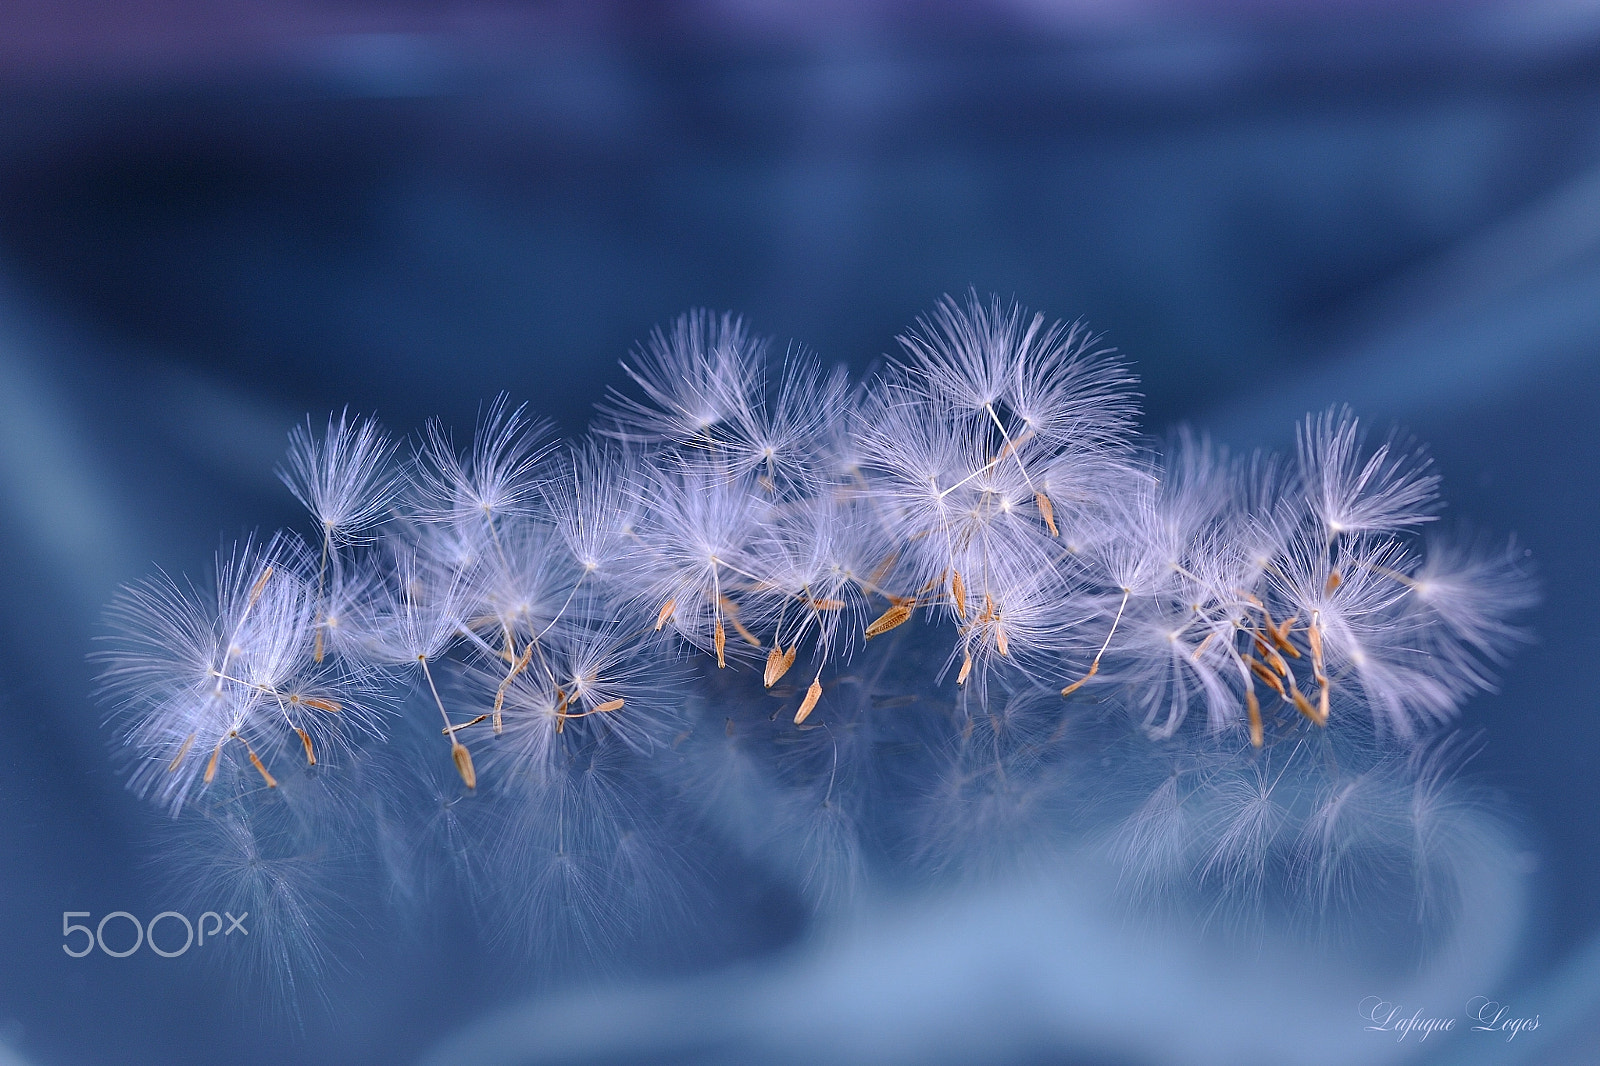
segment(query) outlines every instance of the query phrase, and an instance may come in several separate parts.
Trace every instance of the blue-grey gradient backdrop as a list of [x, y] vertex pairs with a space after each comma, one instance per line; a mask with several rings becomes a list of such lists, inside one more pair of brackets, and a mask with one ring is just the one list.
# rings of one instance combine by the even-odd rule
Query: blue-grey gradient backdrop
[[[350, 405], [406, 433], [434, 414], [465, 430], [485, 399], [503, 390], [576, 433], [606, 386], [622, 384], [616, 361], [655, 324], [693, 305], [742, 311], [760, 331], [863, 369], [944, 292], [997, 292], [1058, 317], [1083, 316], [1137, 366], [1153, 433], [1186, 420], [1237, 446], [1291, 446], [1294, 419], [1337, 400], [1430, 442], [1454, 516], [1530, 547], [1545, 589], [1531, 644], [1464, 716], [1481, 749], [1469, 768], [1519, 822], [1533, 887], [1512, 970], [1494, 994], [1543, 1015], [1545, 1028], [1518, 1041], [1422, 1046], [1454, 1061], [1583, 1063], [1600, 1035], [1600, 757], [1597, 519], [1600, 515], [1600, 9], [1582, 3], [1246, 4], [959, 3], [572, 5], [271, 3], [107, 6], [73, 2], [8, 4], [0, 13], [0, 889], [0, 1063], [389, 1063], [411, 1061], [480, 1012], [514, 1006], [536, 986], [519, 963], [434, 937], [336, 994], [336, 1018], [311, 1012], [301, 1033], [193, 960], [65, 958], [57, 925], [62, 910], [156, 912], [166, 907], [148, 857], [161, 820], [122, 789], [86, 657], [106, 600], [155, 566], [200, 575], [222, 538], [299, 521], [272, 471], [293, 422]], [[647, 974], [664, 991], [735, 961], [758, 969], [803, 933], [803, 923], [780, 906], [752, 909], [744, 937]], [[1042, 1027], [1029, 1061], [1130, 1061], [1124, 1052]], [[1179, 1007], [1182, 983], [1128, 1009], [1127, 1024]], [[1271, 1025], [1273, 988], [1247, 1024]], [[676, 1046], [674, 1061], [723, 1061]], [[1354, 1003], [1328, 1008], [1358, 1028]], [[610, 1055], [651, 1059], [648, 1044]]]

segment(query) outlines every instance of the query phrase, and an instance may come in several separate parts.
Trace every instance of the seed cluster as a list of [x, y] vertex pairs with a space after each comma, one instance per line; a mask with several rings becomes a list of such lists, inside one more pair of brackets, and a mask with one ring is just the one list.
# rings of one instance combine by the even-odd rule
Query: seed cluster
[[[1086, 330], [975, 298], [945, 302], [902, 339], [903, 358], [862, 385], [794, 350], [775, 366], [739, 318], [693, 312], [654, 334], [625, 366], [640, 394], [610, 397], [589, 439], [564, 447], [502, 398], [488, 408], [466, 453], [435, 422], [408, 456], [371, 421], [338, 415], [321, 435], [297, 428], [282, 476], [315, 518], [314, 535], [245, 543], [219, 563], [215, 594], [203, 598], [163, 577], [126, 591], [113, 610], [120, 632], [104, 680], [127, 713], [126, 738], [142, 759], [134, 780], [175, 810], [224, 771], [247, 767], [269, 786], [290, 749], [314, 765], [320, 749], [384, 731], [386, 701], [407, 678], [426, 687], [461, 782], [476, 789], [475, 735], [492, 733], [498, 759], [533, 763], [553, 757], [569, 727], [602, 732], [641, 751], [653, 744], [652, 713], [670, 694], [671, 662], [689, 648], [713, 656], [718, 668], [758, 662], [769, 690], [802, 661], [809, 680], [791, 718], [800, 727], [826, 711], [827, 678], [862, 644], [919, 618], [948, 632], [946, 672], [972, 708], [983, 708], [991, 686], [1058, 690], [1064, 716], [1087, 685], [1115, 692], [1152, 736], [1172, 736], [1198, 706], [1210, 732], [1241, 731], [1257, 749], [1294, 725], [1362, 727], [1413, 740], [1479, 687], [1516, 633], [1504, 619], [1529, 599], [1512, 555], [1423, 542], [1414, 531], [1432, 520], [1438, 480], [1419, 451], [1393, 439], [1367, 449], [1353, 414], [1334, 409], [1304, 422], [1293, 463], [1262, 455], [1239, 459], [1186, 433], [1162, 453], [1135, 438], [1133, 378]], [[461, 677], [447, 703], [435, 675], [442, 659]]]

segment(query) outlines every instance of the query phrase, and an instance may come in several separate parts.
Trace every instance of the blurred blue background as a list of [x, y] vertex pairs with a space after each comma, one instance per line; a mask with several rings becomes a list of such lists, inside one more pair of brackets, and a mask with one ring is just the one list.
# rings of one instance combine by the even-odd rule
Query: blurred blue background
[[[0, 8], [0, 561], [0, 953], [0, 1062], [408, 1062], [484, 1010], [515, 1007], [529, 986], [517, 961], [431, 946], [416, 973], [402, 963], [336, 992], [338, 1019], [311, 1015], [299, 1033], [193, 960], [65, 958], [57, 924], [62, 910], [156, 912], [166, 908], [146, 855], [160, 819], [122, 790], [86, 656], [111, 593], [157, 567], [200, 575], [222, 537], [300, 521], [272, 472], [295, 421], [350, 405], [405, 433], [435, 414], [461, 429], [502, 389], [577, 433], [606, 387], [623, 383], [616, 361], [654, 325], [693, 305], [744, 312], [758, 330], [864, 369], [942, 294], [974, 288], [1101, 329], [1140, 371], [1152, 433], [1186, 420], [1239, 447], [1289, 447], [1300, 415], [1345, 400], [1376, 426], [1401, 425], [1429, 444], [1445, 479], [1450, 516], [1531, 548], [1546, 592], [1531, 644], [1464, 716], [1481, 749], [1469, 767], [1520, 826], [1531, 887], [1512, 962], [1491, 994], [1543, 1015], [1543, 1029], [1518, 1040], [1383, 1047], [1384, 1057], [1429, 1052], [1457, 1061], [1585, 1062], [1600, 1024], [1600, 727], [1597, 723], [1600, 334], [1600, 7], [1584, 3], [873, 2], [774, 5], [745, 0], [645, 3], [102, 4], [22, 0]], [[1064, 1027], [1003, 1054], [1018, 1061], [1176, 1061]], [[760, 969], [800, 935], [782, 915], [706, 955]], [[1328, 1015], [1357, 1031], [1356, 1004], [1338, 1001]], [[658, 974], [665, 1002], [694, 973]], [[1294, 1039], [1260, 1061], [1295, 1061]]]

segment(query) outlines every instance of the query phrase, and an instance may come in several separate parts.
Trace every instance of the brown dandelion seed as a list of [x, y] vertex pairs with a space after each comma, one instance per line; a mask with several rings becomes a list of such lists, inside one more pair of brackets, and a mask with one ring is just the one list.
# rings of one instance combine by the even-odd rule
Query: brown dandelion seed
[[818, 674], [809, 687], [794, 717], [794, 724], [799, 725], [810, 715], [820, 699], [823, 689], [820, 683], [820, 674]]
[[1090, 666], [1088, 670], [1083, 677], [1065, 687], [1061, 691], [1061, 695], [1066, 698], [1098, 673], [1098, 658]]
[[1252, 687], [1246, 690], [1246, 704], [1249, 723], [1250, 736], [1253, 747], [1260, 749], [1264, 743], [1264, 729], [1258, 700]]
[[730, 622], [741, 637], [754, 648], [760, 649], [763, 645], [759, 638], [735, 618], [730, 618]]
[[793, 646], [786, 652], [775, 644], [769, 652], [764, 672], [763, 680], [765, 688], [770, 688], [785, 675], [792, 665], [796, 654], [797, 645]]
[[973, 664], [973, 660], [971, 655], [967, 654], [957, 677], [956, 682], [958, 686], [964, 685], [970, 674]]
[[469, 750], [463, 745], [457, 743], [452, 746], [452, 760], [466, 787], [470, 790], [476, 790], [476, 773]]
[[1291, 693], [1291, 698], [1294, 705], [1299, 712], [1310, 721], [1319, 726], [1326, 726], [1326, 717], [1320, 714], [1317, 708], [1313, 706], [1296, 687]]
[[191, 747], [196, 735], [192, 732], [182, 743], [177, 753], [170, 763], [168, 769], [169, 773], [175, 772], [187, 754]]
[[273, 573], [273, 567], [267, 566], [249, 591], [248, 606], [253, 607], [262, 593], [267, 582]]
[[1054, 518], [1053, 505], [1048, 496], [1041, 492], [1037, 492], [1035, 498], [1036, 504], [1052, 537], [1059, 538], [1060, 534]]
[[714, 628], [714, 645], [719, 669], [726, 667], [725, 651], [726, 647], [726, 633], [723, 623], [720, 618], [715, 621]]
[[897, 604], [892, 606], [866, 627], [865, 638], [870, 639], [895, 628], [909, 620], [912, 614], [912, 608], [903, 604]]
[[1297, 616], [1291, 616], [1280, 625], [1275, 627], [1272, 623], [1271, 616], [1266, 615], [1266, 628], [1274, 644], [1283, 652], [1297, 659], [1302, 657], [1301, 653], [1288, 639], [1290, 631], [1297, 620]]
[[1291, 630], [1298, 616], [1292, 616], [1279, 625], [1275, 624], [1270, 611], [1259, 597], [1247, 591], [1240, 590], [1241, 597], [1261, 611], [1264, 619], [1264, 626], [1273, 643], [1284, 653], [1299, 659], [1301, 655], [1288, 639]]
[[1313, 674], [1319, 689], [1318, 709], [1324, 724], [1328, 718], [1330, 682], [1326, 674], [1323, 643], [1318, 620], [1315, 615], [1308, 629], [1308, 640], [1312, 653]]
[[564, 714], [558, 724], [558, 732], [566, 719], [576, 719], [595, 714], [601, 714], [615, 711], [621, 709], [625, 703], [625, 699], [620, 697], [615, 699], [602, 703], [588, 710], [573, 714]]
[[317, 761], [310, 736], [303, 728], [296, 728], [295, 732], [298, 734], [305, 752], [308, 766], [312, 766], [316, 765]]
[[1288, 679], [1290, 694], [1289, 698], [1299, 712], [1310, 721], [1319, 726], [1326, 726], [1326, 716], [1321, 714], [1316, 706], [1311, 703], [1299, 689], [1292, 674]]
[[276, 789], [279, 783], [267, 769], [257, 754], [247, 745], [247, 753], [251, 762], [263, 778], [268, 788]]
[[[1290, 697], [1278, 675], [1273, 672], [1260, 662], [1252, 657], [1246, 657], [1246, 661], [1250, 671], [1276, 692], [1282, 699], [1289, 699]], [[1293, 684], [1293, 678], [1289, 677], [1290, 683]]]
[[208, 785], [212, 783], [216, 775], [220, 752], [226, 739], [226, 737], [218, 743], [208, 762], [203, 775], [203, 783]]
[[1132, 593], [1132, 589], [1124, 588], [1122, 599], [1107, 635], [1084, 677], [1066, 687], [1062, 691], [1063, 698], [1069, 695], [1097, 673], [1099, 663], [1108, 648], [1120, 622], [1123, 612]]
[[1252, 633], [1252, 638], [1254, 646], [1263, 659], [1276, 671], [1282, 676], [1287, 676], [1289, 672], [1286, 662], [1278, 652], [1270, 646], [1259, 636]]
[[1325, 583], [1325, 594], [1330, 595], [1342, 585], [1342, 577], [1338, 569], [1334, 569], [1330, 573]]
[[958, 571], [952, 571], [951, 585], [954, 604], [958, 619], [964, 622], [966, 618], [966, 592], [963, 580]]
[[759, 648], [763, 646], [760, 640], [746, 627], [738, 620], [739, 610], [738, 604], [725, 596], [719, 596], [719, 602], [723, 610], [728, 616], [728, 620], [735, 630], [744, 640], [755, 648]]
[[868, 581], [871, 585], [879, 585], [884, 581], [899, 559], [899, 549], [893, 549], [885, 557], [874, 569], [869, 576]]
[[513, 681], [529, 664], [534, 648], [534, 643], [530, 640], [529, 644], [508, 673], [498, 686], [492, 711], [494, 735], [500, 735], [503, 730], [503, 705], [506, 694]]
[[[1029, 430], [1014, 437], [1007, 435], [1003, 446], [988, 466], [997, 465], [1014, 452], [1034, 437], [1033, 431]], [[991, 407], [987, 407], [991, 417], [999, 425], [998, 419]], [[1003, 435], [1005, 429], [1001, 426]]]
[[654, 631], [660, 631], [673, 614], [675, 609], [675, 600], [670, 598], [661, 606], [654, 627]]

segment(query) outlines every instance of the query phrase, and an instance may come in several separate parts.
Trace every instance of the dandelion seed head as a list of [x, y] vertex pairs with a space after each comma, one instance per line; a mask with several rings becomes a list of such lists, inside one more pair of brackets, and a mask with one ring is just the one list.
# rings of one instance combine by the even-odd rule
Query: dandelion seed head
[[1294, 456], [1240, 455], [1185, 429], [1160, 442], [1135, 438], [1136, 381], [1091, 331], [974, 294], [943, 301], [900, 339], [901, 355], [860, 383], [797, 345], [778, 354], [739, 317], [694, 311], [655, 331], [624, 365], [631, 385], [604, 400], [591, 436], [562, 446], [505, 395], [487, 405], [465, 452], [437, 421], [406, 456], [371, 422], [340, 413], [320, 436], [296, 426], [282, 476], [314, 519], [308, 540], [285, 534], [224, 553], [206, 592], [160, 575], [119, 595], [101, 679], [137, 788], [181, 818], [205, 819], [220, 841], [214, 871], [252, 899], [281, 903], [292, 932], [321, 920], [321, 897], [297, 864], [353, 846], [373, 858], [394, 897], [426, 914], [428, 893], [465, 891], [510, 942], [576, 958], [624, 944], [690, 879], [691, 855], [741, 863], [781, 883], [808, 913], [840, 912], [878, 874], [906, 861], [939, 877], [979, 876], [1057, 859], [1120, 802], [1117, 861], [1135, 897], [1169, 896], [1227, 915], [1301, 896], [1323, 906], [1355, 907], [1380, 885], [1448, 910], [1458, 852], [1477, 846], [1447, 760], [1425, 759], [1465, 699], [1487, 687], [1522, 634], [1515, 621], [1534, 595], [1516, 549], [1419, 533], [1438, 511], [1438, 478], [1423, 453], [1398, 435], [1370, 446], [1354, 414], [1336, 407], [1301, 423]]

